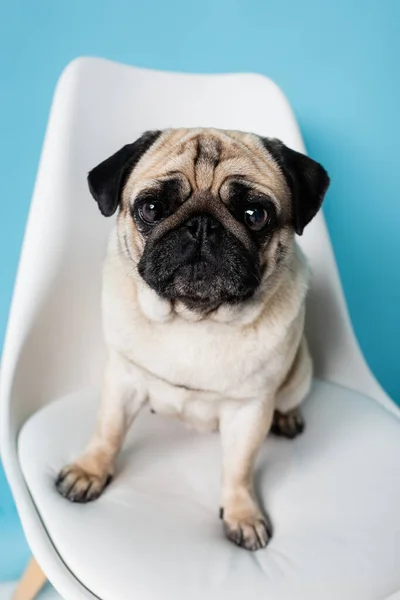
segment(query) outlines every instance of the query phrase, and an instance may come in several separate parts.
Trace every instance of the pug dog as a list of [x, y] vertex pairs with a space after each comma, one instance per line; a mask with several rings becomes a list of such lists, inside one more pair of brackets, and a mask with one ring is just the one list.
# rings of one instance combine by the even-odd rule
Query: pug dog
[[102, 387], [102, 398], [96, 431], [81, 457], [61, 470], [55, 484], [59, 492], [71, 502], [87, 502], [98, 498], [113, 476], [115, 460], [128, 429], [143, 406], [148, 402], [154, 412], [173, 416], [202, 431], [219, 430], [222, 448], [222, 488], [220, 513], [228, 539], [242, 547], [252, 551], [265, 547], [272, 535], [271, 523], [254, 496], [252, 477], [256, 455], [268, 432], [292, 438], [302, 432], [304, 425], [299, 406], [309, 391], [313, 367], [304, 335], [305, 302], [309, 279], [307, 264], [295, 241], [320, 208], [330, 179], [322, 166], [310, 158], [285, 146], [281, 141], [243, 132], [201, 128], [149, 131], [133, 143], [127, 145], [93, 169], [88, 176], [89, 189], [104, 217], [119, 212], [110, 238], [104, 267], [102, 301], [105, 341], [109, 352]]

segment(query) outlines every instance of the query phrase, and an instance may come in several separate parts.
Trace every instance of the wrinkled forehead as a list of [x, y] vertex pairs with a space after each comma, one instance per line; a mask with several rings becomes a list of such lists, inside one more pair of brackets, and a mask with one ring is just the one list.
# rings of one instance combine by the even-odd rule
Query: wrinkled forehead
[[221, 187], [232, 179], [240, 179], [248, 182], [262, 192], [270, 195], [281, 201], [288, 196], [287, 184], [277, 164], [264, 147], [257, 136], [240, 132], [209, 129], [178, 129], [165, 131], [138, 163], [125, 186], [124, 195], [131, 200], [144, 189], [154, 187], [158, 182], [171, 178], [179, 178], [183, 185], [190, 186], [191, 192], [210, 190], [214, 195], [218, 195]]

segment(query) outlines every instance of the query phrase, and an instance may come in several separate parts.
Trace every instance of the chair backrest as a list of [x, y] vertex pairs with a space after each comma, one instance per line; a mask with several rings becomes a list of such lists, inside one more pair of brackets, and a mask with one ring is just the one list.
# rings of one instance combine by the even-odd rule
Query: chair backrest
[[[2, 409], [3, 425], [16, 431], [25, 418], [43, 404], [75, 388], [99, 383], [104, 359], [100, 309], [101, 265], [112, 220], [101, 216], [87, 189], [86, 174], [96, 164], [147, 129], [186, 126], [210, 126], [251, 131], [281, 139], [292, 148], [304, 151], [302, 139], [291, 108], [280, 89], [266, 77], [248, 74], [220, 75], [186, 75], [137, 69], [98, 59], [78, 59], [67, 67], [57, 86], [41, 160], [22, 253], [4, 350], [2, 370]], [[321, 213], [307, 229], [300, 242], [312, 265], [313, 279], [309, 302], [307, 332], [315, 362], [317, 376], [366, 392], [385, 402], [385, 396], [366, 366], [352, 332], [324, 219]]]

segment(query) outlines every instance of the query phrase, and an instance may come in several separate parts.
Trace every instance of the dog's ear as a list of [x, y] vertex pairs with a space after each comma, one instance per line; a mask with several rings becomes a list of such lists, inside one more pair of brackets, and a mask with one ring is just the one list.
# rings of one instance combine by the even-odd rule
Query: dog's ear
[[97, 202], [101, 213], [105, 216], [110, 216], [115, 213], [119, 203], [121, 193], [124, 183], [131, 172], [140, 159], [144, 154], [152, 145], [160, 135], [162, 131], [148, 131], [142, 135], [139, 139], [134, 142], [123, 147], [117, 152], [90, 171], [88, 175], [88, 181], [89, 189], [92, 195]]
[[298, 235], [302, 234], [305, 227], [313, 218], [321, 207], [326, 192], [330, 182], [329, 176], [323, 167], [317, 162], [305, 155], [291, 149], [286, 146], [279, 140], [275, 139], [261, 138], [264, 146], [273, 157], [280, 167], [288, 183], [292, 196], [293, 225], [295, 230]]

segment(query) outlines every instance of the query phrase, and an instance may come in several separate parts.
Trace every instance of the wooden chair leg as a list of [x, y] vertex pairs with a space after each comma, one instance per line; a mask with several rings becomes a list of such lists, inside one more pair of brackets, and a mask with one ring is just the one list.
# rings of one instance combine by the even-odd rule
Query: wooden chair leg
[[13, 596], [13, 600], [34, 600], [44, 585], [47, 579], [45, 575], [34, 558], [31, 558], [26, 569], [18, 583]]

